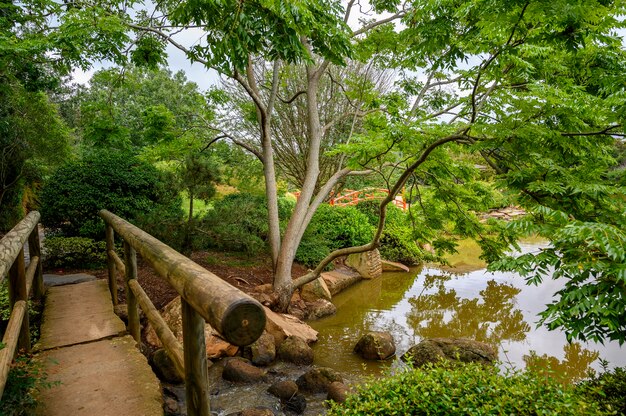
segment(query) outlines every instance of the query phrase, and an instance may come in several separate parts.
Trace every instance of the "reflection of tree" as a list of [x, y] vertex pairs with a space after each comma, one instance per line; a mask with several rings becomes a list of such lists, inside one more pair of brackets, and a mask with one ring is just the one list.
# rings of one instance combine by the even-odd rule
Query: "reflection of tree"
[[[523, 341], [531, 327], [524, 321], [522, 312], [514, 307], [515, 296], [522, 290], [508, 284], [498, 283], [493, 280], [488, 281], [486, 288], [480, 292], [479, 298], [469, 299], [463, 299], [459, 297], [454, 289], [446, 289], [445, 284], [452, 276], [426, 275], [424, 283], [424, 289], [419, 296], [409, 299], [412, 309], [406, 319], [416, 335], [422, 338], [443, 337], [465, 337], [497, 345], [502, 341]], [[436, 289], [435, 293], [423, 293], [432, 289]]]
[[563, 348], [565, 354], [563, 361], [554, 357], [546, 355], [538, 356], [535, 351], [530, 351], [530, 355], [523, 356], [527, 368], [536, 371], [549, 373], [550, 377], [554, 377], [558, 376], [563, 382], [574, 382], [587, 377], [592, 370], [590, 366], [599, 356], [599, 352], [583, 349], [579, 343], [565, 344]]

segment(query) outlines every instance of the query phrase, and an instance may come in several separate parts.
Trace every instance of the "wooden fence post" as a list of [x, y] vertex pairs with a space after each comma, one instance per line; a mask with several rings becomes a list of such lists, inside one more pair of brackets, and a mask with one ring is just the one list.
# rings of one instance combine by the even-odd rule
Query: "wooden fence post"
[[128, 330], [138, 344], [141, 342], [140, 333], [140, 327], [138, 305], [136, 297], [128, 284], [130, 280], [137, 278], [137, 266], [136, 251], [132, 248], [128, 242], [124, 241], [125, 270], [126, 288], [126, 299], [128, 311]]
[[190, 416], [210, 416], [210, 410], [208, 380], [208, 366], [206, 352], [206, 344], [204, 331], [205, 327], [205, 321], [185, 299], [181, 297], [181, 301], [183, 328], [183, 344], [186, 392], [187, 414]]
[[41, 250], [38, 226], [36, 224], [28, 239], [29, 250], [31, 261], [34, 257], [38, 257], [39, 260], [33, 281], [33, 294], [34, 298], [38, 300], [42, 298], [44, 294], [44, 289], [42, 267], [42, 261]]
[[[12, 265], [9, 272], [9, 298], [10, 310], [12, 310], [16, 302], [21, 300], [25, 301], [27, 306], [28, 299], [24, 254], [24, 249], [22, 248]], [[28, 311], [26, 311], [24, 318], [23, 317], [18, 343], [17, 348], [30, 352], [31, 348]]]
[[106, 242], [108, 274], [108, 283], [111, 296], [114, 307], [118, 305], [117, 286], [117, 279], [116, 266], [115, 262], [110, 253], [115, 250], [114, 241], [114, 231], [112, 227], [108, 224], [106, 224]]

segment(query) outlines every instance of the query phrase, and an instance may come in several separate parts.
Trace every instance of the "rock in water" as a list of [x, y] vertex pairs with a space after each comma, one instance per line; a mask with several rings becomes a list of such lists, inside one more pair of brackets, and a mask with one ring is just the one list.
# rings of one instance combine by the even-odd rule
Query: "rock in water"
[[161, 348], [152, 353], [150, 361], [155, 372], [160, 379], [167, 382], [174, 384], [178, 384], [184, 381], [182, 377], [178, 374], [174, 365], [172, 361], [168, 355], [165, 349]]
[[313, 361], [313, 351], [303, 339], [297, 336], [289, 336], [280, 346], [278, 350], [278, 357], [283, 360], [289, 362], [299, 365], [310, 365]]
[[355, 352], [365, 359], [370, 360], [384, 360], [394, 355], [396, 350], [396, 346], [394, 340], [389, 332], [384, 332], [372, 331], [362, 336], [354, 348], [354, 352]]
[[436, 338], [432, 339], [427, 339], [412, 347], [402, 356], [402, 360], [406, 362], [410, 362], [416, 367], [420, 367], [427, 363], [436, 363], [443, 359], [452, 361], [469, 362], [479, 362], [485, 364], [492, 364], [497, 358], [497, 350], [492, 346], [486, 343], [463, 338]]
[[265, 372], [262, 370], [248, 363], [242, 359], [229, 359], [224, 366], [222, 377], [226, 380], [234, 382], [251, 383], [260, 381], [265, 378]]
[[346, 385], [341, 382], [336, 381], [332, 383], [328, 386], [328, 391], [327, 400], [331, 400], [339, 403], [343, 403], [346, 401], [348, 389]]
[[382, 266], [380, 254], [377, 248], [370, 251], [362, 253], [352, 254], [348, 256], [345, 262], [347, 266], [354, 268], [365, 279], [370, 279], [378, 277], [382, 274]]
[[305, 411], [307, 403], [306, 402], [306, 398], [302, 394], [298, 393], [294, 395], [294, 396], [287, 400], [282, 401], [283, 409], [287, 411], [293, 412], [297, 414], [301, 414]]
[[323, 278], [320, 277], [315, 280], [311, 282], [304, 285], [301, 289], [300, 295], [303, 300], [309, 302], [313, 302], [319, 299], [331, 300], [331, 294], [327, 285]]
[[300, 390], [314, 393], [327, 392], [330, 385], [334, 382], [343, 382], [343, 378], [335, 371], [329, 368], [323, 367], [315, 368], [308, 371], [298, 378], [296, 382]]
[[268, 392], [273, 395], [280, 398], [280, 399], [287, 400], [294, 396], [294, 395], [298, 393], [298, 388], [297, 384], [293, 381], [289, 380], [285, 380], [283, 381], [279, 381], [273, 384], [268, 388]]
[[244, 348], [244, 356], [250, 359], [253, 364], [263, 366], [270, 364], [276, 359], [276, 350], [274, 337], [265, 331], [255, 342], [249, 346]]

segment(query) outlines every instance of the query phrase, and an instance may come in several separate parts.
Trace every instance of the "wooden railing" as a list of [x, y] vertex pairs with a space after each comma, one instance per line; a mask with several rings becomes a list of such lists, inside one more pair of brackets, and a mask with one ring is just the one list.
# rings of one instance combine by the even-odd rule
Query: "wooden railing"
[[[240, 346], [249, 345], [259, 337], [264, 329], [266, 320], [264, 309], [258, 302], [152, 236], [106, 210], [102, 210], [99, 214], [106, 224], [106, 234], [109, 286], [113, 300], [117, 302], [116, 270], [125, 277], [128, 312], [128, 331], [140, 343], [139, 306], [143, 310], [148, 320], [155, 330], [180, 376], [184, 378], [186, 385], [187, 415], [192, 416], [208, 416], [210, 412], [207, 361], [204, 330], [206, 321], [231, 343]], [[137, 252], [151, 265], [158, 274], [169, 282], [181, 296], [183, 328], [183, 345], [180, 344], [137, 281]], [[119, 257], [114, 250], [114, 232], [123, 239], [124, 253], [124, 262]]]
[[[31, 346], [28, 309], [28, 300], [32, 289], [35, 298], [40, 299], [43, 295], [43, 285], [39, 236], [37, 227], [40, 217], [39, 212], [33, 211], [0, 240], [0, 284], [8, 273], [9, 277], [9, 306], [11, 313], [5, 333], [2, 340], [3, 347], [0, 351], [0, 400], [3, 394], [11, 364], [17, 349], [30, 352]], [[28, 268], [25, 267], [24, 245], [28, 243], [30, 262]]]

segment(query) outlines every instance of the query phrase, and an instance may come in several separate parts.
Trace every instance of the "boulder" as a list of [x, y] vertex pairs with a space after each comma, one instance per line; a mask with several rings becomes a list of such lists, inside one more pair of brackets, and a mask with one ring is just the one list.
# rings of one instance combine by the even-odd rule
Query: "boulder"
[[305, 340], [297, 336], [288, 336], [278, 348], [278, 356], [281, 360], [299, 365], [310, 365], [313, 361], [313, 352]]
[[265, 377], [265, 373], [262, 369], [258, 368], [242, 359], [230, 359], [225, 363], [221, 378], [232, 382], [251, 383], [262, 381]]
[[302, 299], [298, 293], [294, 293], [291, 300], [287, 310], [288, 314], [293, 316], [301, 320], [307, 319], [309, 313], [306, 302]]
[[492, 364], [497, 358], [497, 350], [492, 346], [486, 343], [463, 338], [436, 338], [432, 339], [425, 339], [418, 344], [412, 347], [401, 357], [403, 361], [410, 362], [416, 367], [420, 367], [427, 363], [436, 363], [441, 360], [447, 360], [465, 362], [478, 362], [486, 364]]
[[305, 373], [297, 379], [296, 383], [301, 391], [305, 391], [315, 393], [327, 392], [330, 385], [334, 382], [343, 382], [343, 378], [335, 371], [329, 368], [321, 367], [319, 368], [313, 368]]
[[363, 279], [361, 275], [357, 272], [349, 270], [333, 270], [335, 271], [326, 272], [321, 274], [322, 279], [324, 280], [332, 296], [333, 296]]
[[389, 332], [372, 331], [362, 336], [354, 347], [354, 352], [358, 354], [363, 358], [367, 360], [384, 360], [394, 355], [396, 350], [396, 346], [392, 336]]
[[178, 384], [183, 382], [184, 380], [178, 373], [172, 361], [164, 348], [157, 349], [151, 356], [150, 361], [152, 367], [159, 379], [174, 384]]
[[370, 279], [378, 277], [382, 274], [382, 266], [380, 253], [377, 249], [361, 253], [351, 254], [347, 257], [345, 263], [346, 265], [353, 268], [365, 279]]
[[307, 319], [314, 320], [333, 315], [338, 311], [335, 305], [329, 301], [325, 299], [319, 299], [311, 303], [307, 303], [308, 315]]
[[[205, 337], [207, 357], [210, 359], [215, 359], [227, 356], [234, 356], [238, 351], [238, 347], [231, 344], [224, 340], [219, 333], [208, 324], [205, 324]], [[182, 316], [180, 295], [164, 307], [161, 314], [174, 335], [182, 345], [183, 343]], [[161, 348], [162, 345], [152, 326], [148, 324], [146, 330], [146, 342], [154, 348]]]
[[313, 302], [319, 299], [331, 300], [331, 294], [328, 287], [325, 282], [323, 278], [319, 277], [313, 281], [302, 286], [300, 293], [301, 298], [305, 301], [309, 302]]
[[244, 349], [244, 356], [249, 359], [255, 365], [265, 366], [273, 362], [276, 357], [276, 350], [274, 337], [265, 330], [255, 342]]
[[270, 409], [265, 407], [257, 407], [253, 408], [249, 408], [237, 413], [238, 416], [274, 416], [274, 412]]
[[294, 396], [286, 400], [281, 401], [283, 410], [286, 412], [292, 412], [297, 414], [301, 414], [305, 411], [307, 403], [306, 404], [306, 399], [301, 393], [296, 393]]
[[298, 393], [298, 388], [297, 384], [293, 381], [289, 380], [285, 380], [276, 382], [269, 387], [268, 390], [269, 393], [283, 400], [287, 400], [289, 399]]
[[275, 338], [275, 345], [278, 346], [289, 336], [297, 336], [303, 339], [308, 343], [316, 342], [318, 332], [296, 317], [286, 314], [281, 314], [271, 311], [269, 308], [265, 307], [267, 321], [265, 330]]
[[272, 284], [264, 284], [255, 287], [251, 292], [250, 295], [262, 304], [270, 308], [277, 304], [278, 298], [275, 292], [274, 292]]
[[335, 381], [328, 386], [328, 390], [327, 399], [339, 403], [343, 403], [346, 401], [348, 390], [347, 386], [341, 382]]
[[396, 272], [410, 272], [410, 268], [405, 265], [401, 263], [389, 261], [387, 260], [381, 260], [382, 269], [383, 271]]

